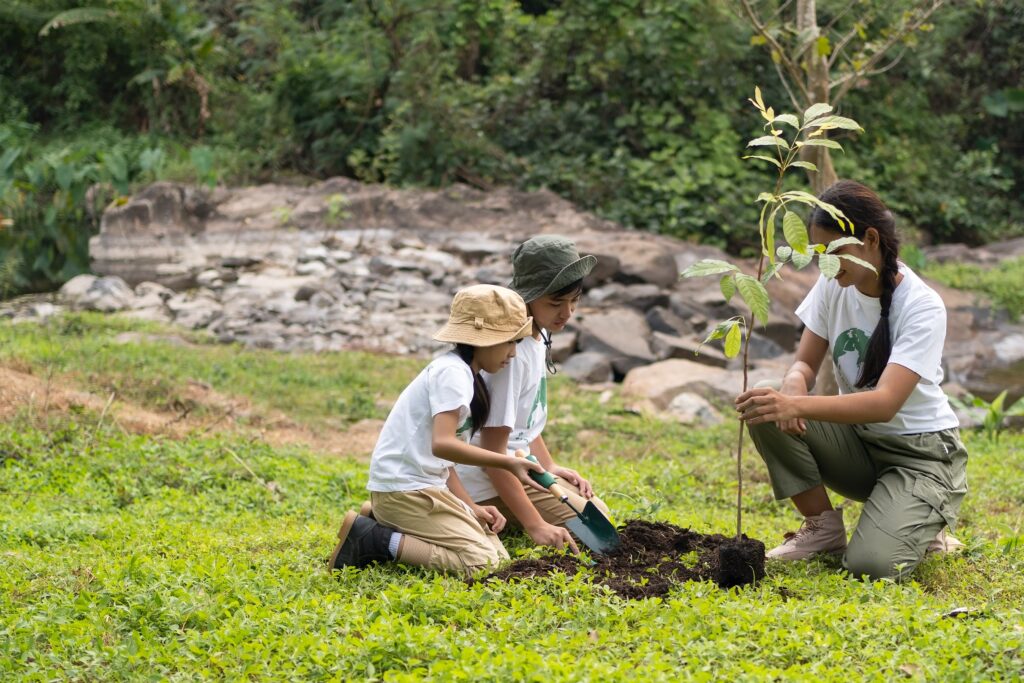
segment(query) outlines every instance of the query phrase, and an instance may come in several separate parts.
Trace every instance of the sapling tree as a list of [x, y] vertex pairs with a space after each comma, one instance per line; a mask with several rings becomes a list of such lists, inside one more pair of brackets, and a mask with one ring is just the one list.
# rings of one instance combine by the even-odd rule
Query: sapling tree
[[[716, 324], [703, 342], [722, 340], [726, 357], [733, 358], [742, 352], [743, 392], [748, 389], [749, 359], [749, 334], [755, 323], [767, 324], [771, 301], [766, 285], [772, 278], [781, 278], [781, 269], [788, 263], [801, 270], [816, 259], [822, 275], [831, 280], [839, 271], [841, 258], [874, 270], [870, 264], [852, 255], [834, 253], [842, 246], [861, 242], [850, 234], [826, 244], [811, 244], [804, 220], [794, 209], [798, 207], [819, 207], [831, 215], [842, 229], [852, 231], [852, 224], [839, 209], [804, 190], [784, 189], [787, 171], [795, 170], [817, 172], [817, 167], [811, 162], [801, 159], [801, 151], [808, 146], [842, 150], [841, 144], [827, 137], [827, 132], [836, 129], [861, 131], [861, 127], [852, 119], [832, 114], [832, 106], [824, 103], [813, 104], [803, 112], [802, 118], [790, 113], [776, 114], [773, 108], [765, 105], [759, 88], [755, 88], [754, 98], [750, 100], [765, 121], [765, 134], [749, 141], [747, 147], [752, 148], [752, 153], [744, 158], [770, 164], [776, 171], [774, 191], [760, 193], [755, 201], [761, 205], [758, 224], [761, 246], [756, 275], [752, 276], [733, 263], [715, 259], [703, 259], [682, 272], [683, 277], [715, 276], [719, 278], [719, 286], [727, 302], [738, 294], [749, 309], [751, 316], [738, 315]], [[737, 538], [742, 536], [742, 453], [745, 422], [740, 421], [736, 455], [737, 479]], [[785, 244], [777, 244], [777, 227], [780, 221]]]

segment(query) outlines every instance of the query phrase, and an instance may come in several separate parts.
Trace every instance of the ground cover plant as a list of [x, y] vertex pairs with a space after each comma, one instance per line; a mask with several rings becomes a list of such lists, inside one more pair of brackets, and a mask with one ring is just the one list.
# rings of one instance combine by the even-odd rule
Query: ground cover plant
[[[1024, 436], [1006, 431], [998, 445], [974, 433], [965, 434], [971, 454], [970, 485], [957, 535], [969, 545], [962, 557], [930, 557], [906, 583], [853, 581], [832, 561], [769, 565], [767, 577], [752, 587], [725, 590], [701, 580], [679, 584], [660, 597], [624, 601], [589, 573], [558, 571], [528, 580], [476, 582], [393, 565], [329, 574], [323, 569], [341, 513], [365, 500], [366, 461], [332, 457], [305, 447], [274, 448], [250, 432], [212, 431], [173, 438], [123, 429], [116, 410], [58, 410], [37, 394], [0, 423], [0, 680], [494, 680], [842, 680], [860, 679], [957, 680], [1014, 679], [1024, 670]], [[606, 402], [556, 376], [549, 444], [570, 464], [587, 465], [618, 520], [645, 519], [706, 533], [727, 527], [734, 515], [733, 426], [697, 430], [630, 412], [616, 395]], [[333, 366], [347, 369], [356, 385], [398, 391], [424, 363], [413, 359], [380, 359], [389, 369], [348, 354], [284, 355], [228, 348], [188, 335], [189, 351], [157, 337], [141, 346], [116, 342], [127, 330], [168, 337], [168, 330], [82, 315], [47, 327], [3, 325], [1, 367], [101, 392], [109, 381], [165, 373], [169, 384], [201, 379], [224, 393], [245, 391], [254, 406], [271, 406], [286, 377], [306, 378]], [[748, 532], [769, 539], [795, 519], [789, 507], [774, 502], [762, 464], [744, 461]], [[331, 421], [338, 407], [329, 399], [353, 396], [344, 384], [310, 382], [303, 419]], [[515, 559], [544, 559], [522, 536], [506, 542]], [[124, 400], [157, 401], [148, 388]], [[219, 362], [232, 368], [226, 377], [213, 372]], [[54, 351], [40, 352], [45, 337]]]

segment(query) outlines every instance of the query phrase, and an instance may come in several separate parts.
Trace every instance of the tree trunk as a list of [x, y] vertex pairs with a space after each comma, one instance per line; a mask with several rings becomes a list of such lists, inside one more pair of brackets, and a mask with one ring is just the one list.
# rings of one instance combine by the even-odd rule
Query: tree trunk
[[[804, 66], [807, 80], [807, 89], [811, 98], [805, 105], [830, 102], [829, 73], [827, 56], [819, 54], [817, 44], [820, 32], [816, 16], [816, 0], [797, 0], [797, 33], [804, 41], [804, 53], [799, 57]], [[837, 179], [828, 148], [822, 147], [804, 147], [801, 151], [800, 159], [816, 164], [818, 172], [808, 170], [809, 180], [816, 195], [834, 183]]]
[[[805, 106], [817, 103], [830, 103], [829, 73], [827, 56], [819, 54], [817, 45], [820, 34], [816, 13], [816, 0], [797, 0], [797, 34], [806, 41], [804, 51], [800, 58], [804, 66], [807, 80], [807, 91], [812, 99]], [[822, 191], [837, 181], [837, 176], [832, 163], [829, 149], [825, 147], [813, 146], [801, 148], [800, 159], [814, 163], [818, 171], [807, 171], [815, 195], [820, 195]], [[815, 391], [819, 395], [834, 395], [838, 393], [838, 387], [830, 359], [826, 358], [822, 364], [817, 377]]]

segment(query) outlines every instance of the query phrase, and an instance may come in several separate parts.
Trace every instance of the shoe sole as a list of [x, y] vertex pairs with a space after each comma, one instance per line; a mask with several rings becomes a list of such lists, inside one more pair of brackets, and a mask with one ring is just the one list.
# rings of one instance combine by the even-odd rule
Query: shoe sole
[[359, 514], [352, 510], [348, 511], [338, 532], [337, 536], [339, 540], [327, 563], [327, 567], [329, 571], [333, 571], [337, 569], [335, 566], [335, 562], [351, 530], [354, 523], [359, 516]]

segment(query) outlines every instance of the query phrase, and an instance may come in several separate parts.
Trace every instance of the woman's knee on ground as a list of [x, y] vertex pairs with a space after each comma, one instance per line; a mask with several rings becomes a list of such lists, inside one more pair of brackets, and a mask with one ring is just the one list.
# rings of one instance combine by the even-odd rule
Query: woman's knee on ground
[[920, 563], [924, 554], [908, 546], [906, 542], [889, 536], [882, 532], [865, 538], [851, 539], [843, 560], [844, 567], [855, 577], [873, 580], [885, 578], [901, 578], [913, 572]]

